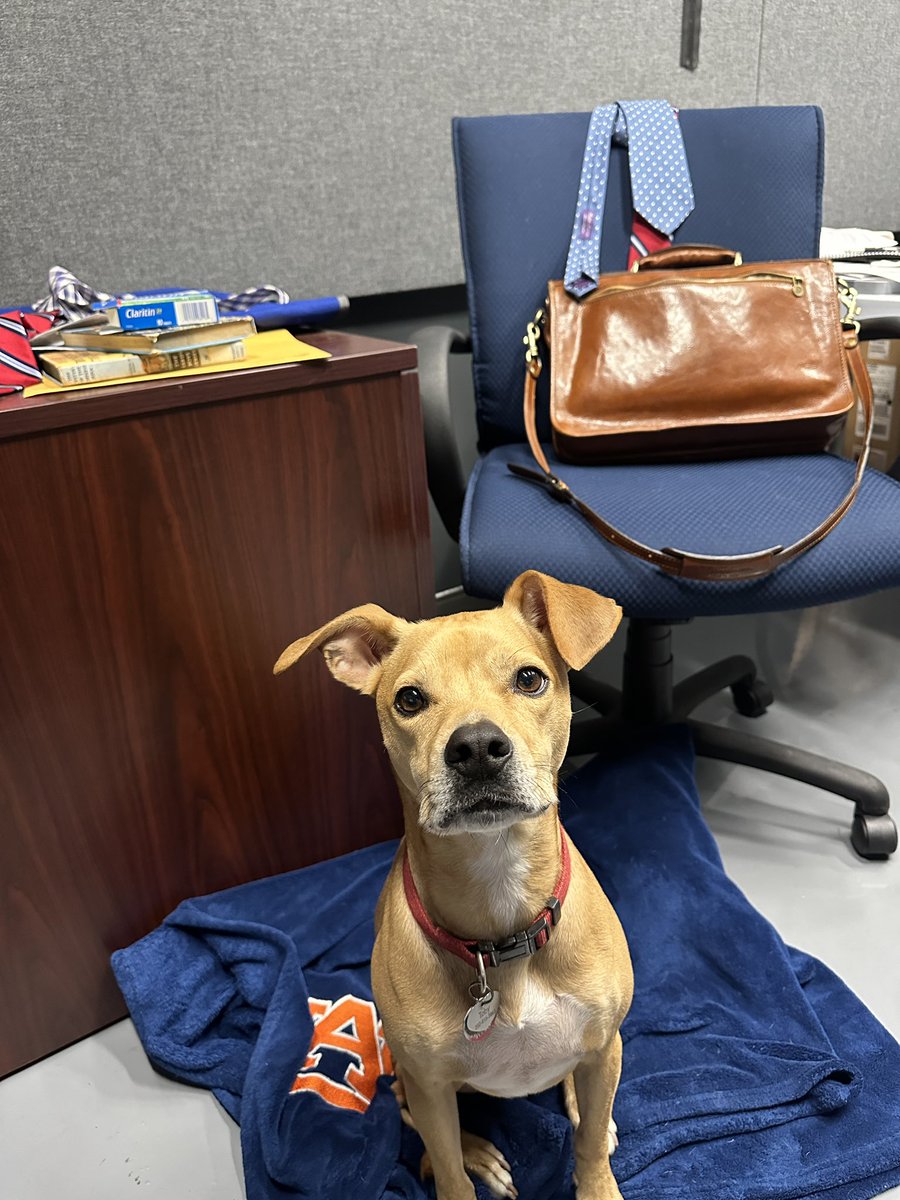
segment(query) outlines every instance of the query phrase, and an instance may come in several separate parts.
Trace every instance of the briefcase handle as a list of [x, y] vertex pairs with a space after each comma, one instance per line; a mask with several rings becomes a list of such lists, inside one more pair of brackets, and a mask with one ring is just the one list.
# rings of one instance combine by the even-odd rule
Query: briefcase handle
[[743, 265], [740, 252], [719, 246], [699, 244], [675, 245], [656, 251], [636, 260], [630, 270], [635, 273], [651, 270]]

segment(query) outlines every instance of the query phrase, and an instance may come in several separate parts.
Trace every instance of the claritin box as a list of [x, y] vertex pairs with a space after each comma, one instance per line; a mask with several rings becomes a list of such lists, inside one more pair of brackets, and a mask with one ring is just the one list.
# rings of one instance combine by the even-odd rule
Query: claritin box
[[188, 291], [146, 297], [122, 298], [102, 310], [108, 321], [126, 331], [191, 326], [218, 322], [219, 317], [216, 299], [207, 291]]

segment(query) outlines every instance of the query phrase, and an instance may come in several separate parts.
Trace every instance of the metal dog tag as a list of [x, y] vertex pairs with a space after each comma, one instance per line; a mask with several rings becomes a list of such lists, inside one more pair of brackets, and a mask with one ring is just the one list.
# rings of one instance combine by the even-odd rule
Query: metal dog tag
[[463, 1029], [466, 1040], [480, 1040], [488, 1035], [495, 1022], [500, 1002], [499, 993], [494, 992], [488, 985], [483, 957], [480, 951], [475, 951], [477, 978], [469, 987], [469, 994], [475, 1002], [467, 1011], [464, 1020]]
[[489, 989], [486, 994], [476, 1001], [467, 1011], [464, 1020], [464, 1034], [467, 1040], [480, 1040], [489, 1034], [495, 1022], [500, 1002], [499, 994]]

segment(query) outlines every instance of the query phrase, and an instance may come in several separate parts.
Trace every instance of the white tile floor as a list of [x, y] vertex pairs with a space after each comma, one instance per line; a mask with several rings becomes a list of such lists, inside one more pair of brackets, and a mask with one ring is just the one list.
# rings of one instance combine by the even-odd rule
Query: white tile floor
[[[0, 1195], [9, 1200], [119, 1200], [131, 1196], [175, 1200], [240, 1200], [243, 1194], [238, 1131], [207, 1093], [163, 1080], [150, 1069], [130, 1022], [123, 1022], [0, 1083]], [[701, 761], [697, 777], [707, 818], [720, 844], [729, 874], [790, 942], [816, 954], [841, 974], [894, 1035], [900, 1037], [900, 854], [888, 863], [864, 863], [855, 857], [847, 842], [851, 805], [800, 785], [746, 769]], [[900, 612], [897, 592], [808, 612], [753, 618], [707, 620], [676, 630], [678, 675], [685, 674], [724, 653], [745, 652], [755, 656], [779, 699], [773, 710], [753, 726], [755, 731], [844, 759], [879, 774], [890, 788], [900, 814]], [[709, 702], [699, 714], [711, 720], [741, 724], [725, 696]], [[617, 672], [622, 638], [618, 636], [600, 669], [611, 679]]]

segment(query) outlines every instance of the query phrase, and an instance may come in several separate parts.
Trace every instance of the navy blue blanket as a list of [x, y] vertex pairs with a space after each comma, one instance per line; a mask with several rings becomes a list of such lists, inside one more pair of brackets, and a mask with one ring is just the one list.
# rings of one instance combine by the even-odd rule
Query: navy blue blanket
[[[635, 964], [635, 1001], [625, 1025], [624, 1071], [614, 1110], [622, 1141], [612, 1163], [626, 1200], [778, 1200], [821, 1195], [833, 1200], [863, 1200], [900, 1182], [900, 1046], [824, 964], [787, 946], [724, 874], [719, 854], [699, 810], [688, 735], [673, 728], [646, 752], [610, 765], [594, 761], [567, 782], [560, 808], [567, 830], [595, 871], [622, 920]], [[182, 904], [154, 933], [113, 957], [114, 969], [146, 1051], [159, 1071], [211, 1089], [240, 1126], [249, 1200], [312, 1196], [319, 1200], [423, 1200], [434, 1193], [417, 1179], [422, 1142], [402, 1124], [389, 1085], [390, 1060], [371, 1000], [369, 972], [374, 906], [396, 846], [392, 843]], [[521, 1200], [572, 1200], [572, 1136], [556, 1090], [531, 1098], [504, 1100], [472, 1095], [459, 1098], [465, 1126], [493, 1140], [510, 1162]]]

